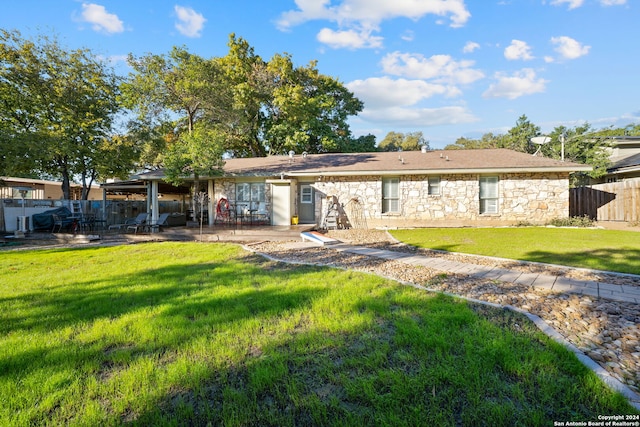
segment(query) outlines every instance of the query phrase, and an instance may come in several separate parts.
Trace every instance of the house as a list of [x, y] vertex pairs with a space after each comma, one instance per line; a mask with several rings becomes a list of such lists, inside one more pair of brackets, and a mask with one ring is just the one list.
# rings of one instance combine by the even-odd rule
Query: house
[[[590, 166], [538, 157], [505, 149], [471, 150], [309, 154], [233, 159], [227, 159], [222, 176], [199, 179], [209, 197], [207, 211], [216, 214], [208, 215], [208, 224], [213, 225], [221, 214], [220, 203], [229, 204], [235, 214], [267, 222], [272, 225], [286, 225], [295, 222], [325, 226], [384, 227], [490, 225], [506, 225], [520, 222], [545, 223], [552, 219], [567, 217], [569, 213], [569, 173], [592, 170]], [[152, 213], [157, 211], [158, 185], [165, 178], [160, 170], [138, 175], [135, 179], [149, 182]]]
[[[0, 199], [22, 199], [19, 188], [26, 190], [25, 191], [24, 199], [47, 200], [59, 200], [63, 199], [62, 184], [60, 181], [52, 181], [36, 179], [9, 177], [0, 177], [0, 182], [4, 182], [4, 185], [0, 185]], [[72, 200], [78, 200], [81, 198], [82, 186], [71, 182], [70, 187]], [[90, 190], [88, 200], [102, 200], [102, 193], [98, 185], [94, 185]]]
[[613, 182], [623, 181], [633, 178], [640, 178], [640, 137], [636, 136], [620, 136], [616, 137], [612, 137], [606, 141], [610, 147], [606, 148], [611, 152], [609, 158], [611, 162], [611, 166], [607, 170], [606, 174], [594, 183]]
[[573, 189], [570, 196], [571, 204], [571, 215], [578, 216], [586, 216], [599, 221], [611, 221], [633, 223], [640, 221], [640, 136], [613, 136], [605, 140], [606, 146], [611, 164], [604, 175], [596, 179], [591, 179], [589, 185]]
[[[0, 230], [11, 231], [22, 229], [27, 230], [31, 228], [30, 219], [24, 219], [51, 209], [55, 207], [68, 206], [70, 201], [63, 200], [62, 183], [58, 181], [52, 181], [26, 178], [8, 177], [2, 176], [0, 180]], [[70, 187], [72, 200], [80, 200], [83, 186], [71, 182]], [[88, 200], [102, 200], [102, 190], [95, 184], [90, 190]]]

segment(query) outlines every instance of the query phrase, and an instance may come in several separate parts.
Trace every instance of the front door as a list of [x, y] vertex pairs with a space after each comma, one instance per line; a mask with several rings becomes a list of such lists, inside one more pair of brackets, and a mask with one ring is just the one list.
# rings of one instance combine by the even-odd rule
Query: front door
[[314, 189], [311, 184], [307, 183], [301, 183], [299, 187], [299, 195], [298, 206], [299, 222], [304, 224], [308, 224], [315, 223], [315, 193]]

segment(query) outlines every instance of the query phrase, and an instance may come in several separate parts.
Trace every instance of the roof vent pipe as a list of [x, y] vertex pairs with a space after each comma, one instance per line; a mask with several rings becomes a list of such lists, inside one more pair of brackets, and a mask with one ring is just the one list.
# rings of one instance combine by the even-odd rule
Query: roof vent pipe
[[427, 153], [427, 147], [426, 145], [422, 145], [421, 148], [421, 152], [423, 153]]
[[294, 157], [295, 153], [296, 152], [292, 150], [290, 151], [289, 152], [289, 156], [292, 160]]

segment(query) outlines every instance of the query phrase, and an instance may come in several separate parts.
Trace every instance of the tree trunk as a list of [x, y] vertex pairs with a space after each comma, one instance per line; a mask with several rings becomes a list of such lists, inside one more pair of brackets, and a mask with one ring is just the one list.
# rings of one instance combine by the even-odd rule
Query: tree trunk
[[196, 221], [198, 220], [197, 199], [197, 195], [199, 191], [199, 175], [196, 173], [194, 173], [194, 181], [192, 191], [192, 202], [193, 220]]
[[67, 200], [71, 200], [70, 193], [70, 180], [69, 175], [65, 170], [62, 175], [62, 187], [63, 199]]

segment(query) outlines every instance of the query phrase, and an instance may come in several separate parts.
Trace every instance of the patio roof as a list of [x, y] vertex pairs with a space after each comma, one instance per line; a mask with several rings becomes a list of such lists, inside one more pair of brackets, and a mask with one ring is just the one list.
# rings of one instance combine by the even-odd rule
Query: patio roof
[[[134, 194], [139, 194], [146, 195], [147, 191], [147, 185], [143, 179], [134, 179], [133, 180], [121, 181], [101, 184], [101, 188], [105, 189], [107, 193]], [[173, 194], [190, 194], [190, 189], [188, 185], [176, 186], [173, 185], [160, 180], [158, 184], [158, 190], [160, 193]]]

